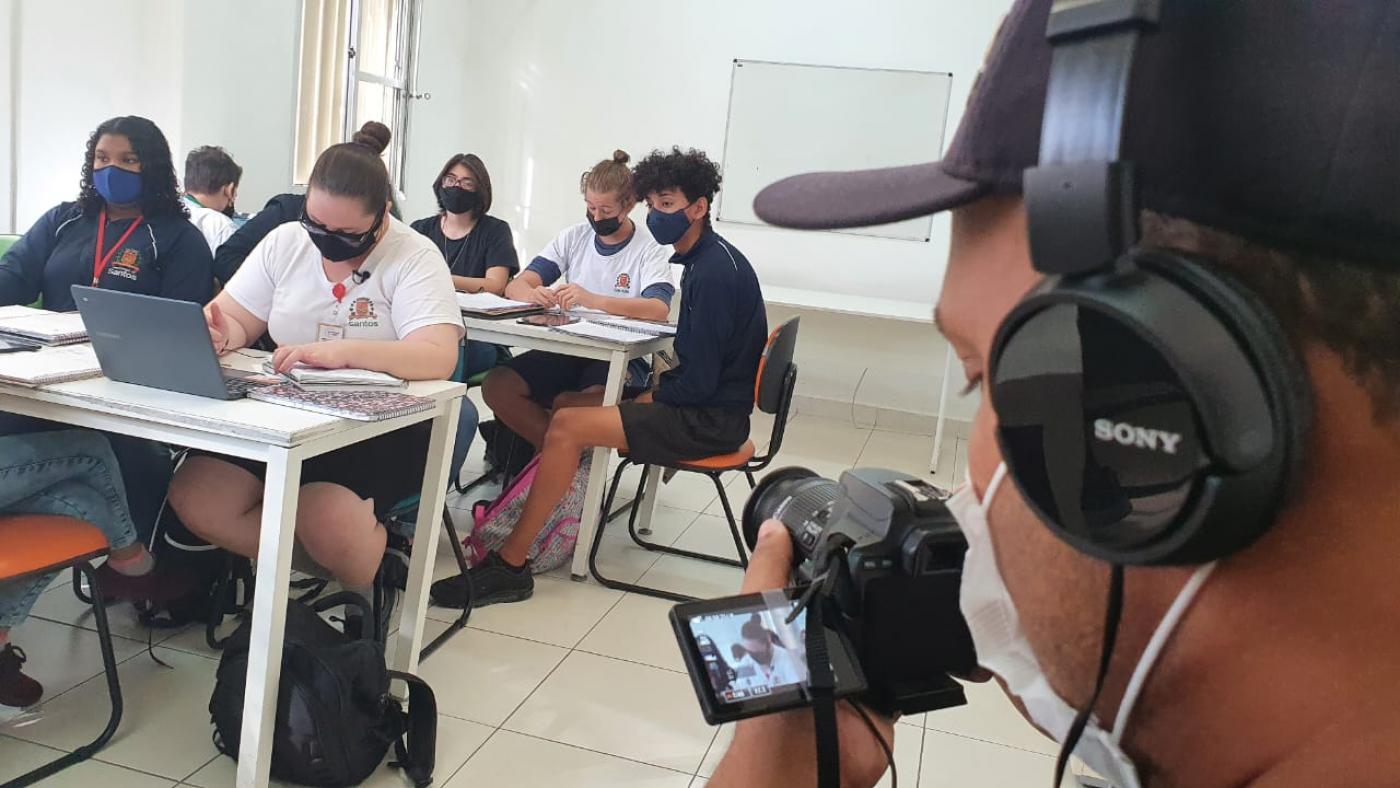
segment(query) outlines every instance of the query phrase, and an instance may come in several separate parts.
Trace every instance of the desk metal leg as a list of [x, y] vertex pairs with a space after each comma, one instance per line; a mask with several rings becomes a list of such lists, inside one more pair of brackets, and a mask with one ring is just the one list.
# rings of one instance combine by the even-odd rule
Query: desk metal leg
[[[592, 461], [585, 496], [577, 544], [584, 547], [576, 547], [571, 568], [571, 576], [576, 582], [587, 579], [588, 569], [587, 546], [592, 544], [593, 536], [599, 525], [601, 503], [607, 482], [607, 465], [612, 449], [604, 447], [593, 449]], [[606, 406], [616, 405], [620, 399], [628, 361], [625, 352], [618, 350], [611, 353], [608, 377], [602, 404]]]
[[944, 433], [946, 417], [946, 408], [950, 386], [950, 377], [952, 368], [953, 348], [949, 342], [945, 352], [939, 403], [930, 465], [931, 473], [937, 473]]
[[268, 785], [277, 692], [279, 685], [285, 621], [302, 465], [300, 456], [287, 448], [272, 447], [268, 458], [260, 536], [237, 777], [238, 788], [257, 788]]
[[444, 508], [448, 473], [458, 421], [459, 401], [455, 398], [441, 403], [439, 414], [434, 418], [420, 498], [406, 589], [400, 614], [396, 648], [392, 666], [394, 670], [412, 673], [417, 670], [422, 642], [426, 611]]

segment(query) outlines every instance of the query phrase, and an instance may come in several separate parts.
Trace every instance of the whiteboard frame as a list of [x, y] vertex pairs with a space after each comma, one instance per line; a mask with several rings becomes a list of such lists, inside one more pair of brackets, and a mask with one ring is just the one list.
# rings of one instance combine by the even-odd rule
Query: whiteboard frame
[[[739, 66], [750, 64], [876, 72], [902, 73], [945, 76], [950, 81], [950, 87], [945, 96], [943, 111], [943, 126], [940, 130], [939, 150], [944, 150], [947, 140], [948, 113], [951, 103], [953, 72], [824, 64], [735, 58], [731, 64], [730, 88], [728, 97], [724, 141], [721, 154], [721, 167], [728, 165], [730, 135], [733, 117], [734, 88]], [[897, 235], [886, 235], [870, 229], [859, 231], [855, 228], [840, 228], [815, 231], [854, 236], [881, 238], [914, 243], [931, 243], [933, 217], [930, 213], [926, 218], [928, 224], [921, 239]], [[765, 222], [726, 218], [722, 215], [726, 192], [721, 188], [715, 207], [715, 221], [737, 225], [775, 229], [786, 229]]]

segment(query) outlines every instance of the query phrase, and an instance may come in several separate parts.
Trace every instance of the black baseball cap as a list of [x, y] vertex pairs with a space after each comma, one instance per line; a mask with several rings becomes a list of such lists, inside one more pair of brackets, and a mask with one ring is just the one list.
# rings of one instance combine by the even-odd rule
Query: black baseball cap
[[[1158, 30], [1142, 37], [1131, 83], [1122, 156], [1136, 165], [1140, 207], [1205, 224], [1278, 246], [1373, 263], [1400, 265], [1400, 4], [1391, 0], [1166, 0]], [[1053, 0], [1018, 0], [1006, 17], [971, 94], [962, 122], [942, 161], [866, 171], [812, 173], [790, 177], [766, 187], [754, 200], [755, 213], [771, 224], [802, 229], [825, 229], [882, 224], [957, 208], [991, 194], [1020, 194], [1023, 170], [1036, 165], [1051, 53], [1045, 30]]]

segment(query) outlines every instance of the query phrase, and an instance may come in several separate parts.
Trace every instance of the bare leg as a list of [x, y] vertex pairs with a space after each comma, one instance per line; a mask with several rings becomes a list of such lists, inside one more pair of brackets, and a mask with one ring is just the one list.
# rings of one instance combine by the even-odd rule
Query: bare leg
[[549, 515], [568, 489], [578, 468], [582, 451], [590, 447], [627, 448], [619, 408], [615, 407], [570, 408], [557, 412], [549, 425], [536, 477], [533, 482], [518, 524], [499, 550], [501, 558], [516, 566], [524, 564], [535, 538], [543, 528]]
[[550, 412], [530, 398], [529, 386], [521, 376], [509, 367], [498, 367], [487, 376], [482, 385], [483, 398], [498, 419], [518, 435], [537, 448], [542, 447], [550, 419]]
[[578, 407], [600, 407], [603, 401], [604, 391], [604, 386], [592, 386], [577, 392], [565, 392], [558, 395], [553, 401], [553, 410], [557, 411], [565, 408]]
[[372, 500], [362, 499], [347, 487], [329, 483], [313, 483], [302, 486], [298, 506], [297, 537], [312, 559], [333, 573], [344, 586], [362, 588], [371, 586], [384, 554], [387, 533], [375, 516]]
[[256, 557], [259, 538], [263, 484], [258, 478], [244, 468], [213, 457], [195, 456], [183, 462], [174, 476], [169, 492], [169, 503], [186, 526], [193, 532], [207, 541], [249, 558]]

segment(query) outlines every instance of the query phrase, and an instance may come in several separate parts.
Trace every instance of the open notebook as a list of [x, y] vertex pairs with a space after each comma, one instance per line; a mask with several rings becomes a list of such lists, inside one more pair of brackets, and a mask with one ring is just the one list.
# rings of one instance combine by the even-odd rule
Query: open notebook
[[361, 421], [379, 421], [429, 410], [434, 407], [434, 399], [387, 391], [309, 391], [293, 384], [282, 384], [251, 390], [247, 396], [251, 399]]
[[102, 370], [90, 343], [66, 346], [42, 348], [36, 351], [0, 354], [0, 381], [31, 387], [100, 376]]
[[76, 312], [60, 313], [26, 307], [11, 306], [0, 309], [0, 334], [17, 336], [53, 345], [73, 344], [86, 341], [88, 336], [80, 314]]
[[490, 317], [516, 316], [543, 311], [542, 307], [534, 304], [504, 298], [488, 292], [472, 293], [457, 292], [456, 297], [459, 308], [466, 314]]

